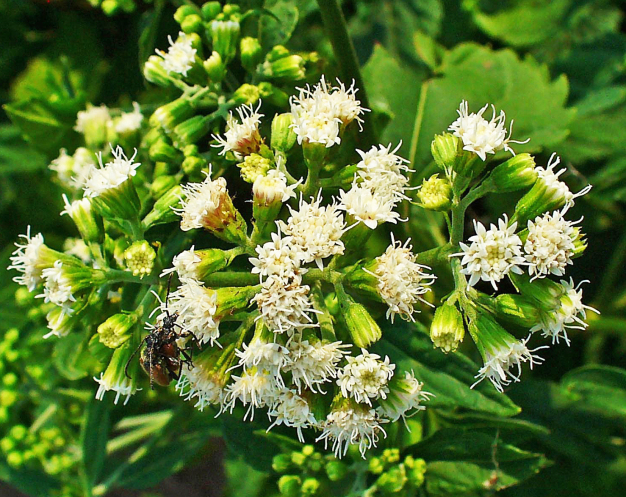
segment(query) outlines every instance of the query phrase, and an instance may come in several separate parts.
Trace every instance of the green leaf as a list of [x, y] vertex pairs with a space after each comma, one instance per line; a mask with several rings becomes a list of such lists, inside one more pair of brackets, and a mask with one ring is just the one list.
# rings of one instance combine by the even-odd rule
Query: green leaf
[[606, 416], [626, 420], [626, 371], [620, 368], [605, 366], [586, 366], [571, 371], [564, 376], [561, 383], [568, 391], [580, 397], [580, 401], [589, 409], [596, 410]]
[[248, 460], [249, 464], [258, 471], [270, 471], [273, 457], [280, 450], [272, 443], [270, 438], [258, 436], [254, 433], [258, 430], [265, 429], [258, 421], [250, 421], [242, 422], [243, 412], [238, 417], [236, 411], [234, 415], [222, 415], [220, 418], [222, 422], [222, 430], [226, 444], [232, 454], [251, 454], [255, 455]]
[[93, 488], [101, 474], [106, 454], [106, 448], [110, 427], [110, 404], [93, 398], [88, 404], [81, 431], [81, 436], [80, 443], [82, 450], [82, 466], [84, 475], [84, 483], [87, 488]]
[[58, 340], [55, 345], [53, 355], [54, 364], [61, 375], [70, 380], [74, 380], [87, 377], [94, 366], [97, 370], [98, 364], [97, 359], [92, 356], [88, 348], [89, 338], [79, 333], [72, 333]]
[[227, 478], [227, 487], [224, 493], [230, 497], [254, 497], [266, 495], [263, 488], [264, 484], [269, 478], [269, 474], [258, 470], [248, 464], [246, 458], [240, 455], [238, 459], [232, 458], [227, 459], [224, 464]]
[[46, 168], [47, 164], [46, 157], [33, 149], [22, 139], [19, 129], [15, 125], [6, 124], [0, 126], [0, 176], [17, 173], [27, 173]]
[[[401, 65], [381, 46], [377, 44], [371, 57], [363, 68], [363, 76], [372, 108], [386, 111], [392, 114], [392, 119], [385, 129], [381, 136], [381, 143], [391, 143], [394, 148], [400, 141], [404, 141], [404, 148], [408, 148], [417, 107], [421, 82], [426, 76], [426, 71], [413, 70]], [[407, 84], [390, 84], [391, 81], [401, 82], [407, 82]]]
[[262, 15], [259, 20], [259, 38], [262, 46], [267, 50], [271, 49], [273, 46], [284, 44], [289, 40], [298, 22], [299, 14], [298, 8], [291, 2], [283, 0], [265, 0], [264, 8], [274, 15]]
[[39, 471], [27, 468], [14, 469], [9, 466], [2, 460], [0, 460], [0, 480], [9, 484], [28, 495], [34, 497], [48, 497], [59, 491], [59, 482], [55, 480], [42, 471]]
[[450, 428], [440, 430], [427, 439], [407, 449], [411, 453], [427, 461], [426, 488], [429, 494], [438, 495], [476, 493], [482, 496], [486, 490], [497, 491], [517, 484], [531, 477], [550, 464], [543, 455], [525, 451], [501, 441], [498, 433], [495, 429], [493, 435]]
[[529, 56], [522, 60], [511, 50], [494, 50], [472, 43], [459, 45], [445, 55], [440, 69], [441, 77], [430, 82], [424, 105], [424, 113], [418, 136], [413, 168], [418, 170], [431, 162], [430, 145], [434, 135], [445, 131], [457, 116], [456, 112], [462, 100], [468, 100], [470, 111], [476, 111], [487, 103], [494, 104], [497, 110], [505, 110], [508, 121], [514, 119], [513, 139], [523, 140], [530, 137], [530, 142], [525, 145], [513, 145], [516, 152], [539, 151], [546, 147], [553, 147], [565, 139], [575, 111], [565, 107], [568, 94], [568, 82], [563, 74], [552, 82], [548, 68]]
[[406, 323], [383, 326], [383, 338], [371, 348], [377, 353], [389, 356], [398, 366], [399, 371], [414, 371], [416, 378], [425, 383], [425, 390], [436, 395], [427, 402], [430, 407], [453, 408], [464, 408], [476, 411], [504, 416], [513, 416], [521, 411], [507, 396], [496, 391], [490, 383], [482, 382], [472, 389], [470, 387], [475, 381], [474, 376], [480, 367], [460, 353], [446, 354], [433, 348], [432, 343], [426, 334], [418, 334]]

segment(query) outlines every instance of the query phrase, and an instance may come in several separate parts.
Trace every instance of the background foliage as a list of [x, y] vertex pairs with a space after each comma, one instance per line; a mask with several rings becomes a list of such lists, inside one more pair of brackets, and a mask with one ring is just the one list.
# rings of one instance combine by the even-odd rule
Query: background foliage
[[[28, 310], [31, 297], [17, 290], [8, 272], [1, 272], [0, 372], [3, 384], [0, 400], [0, 479], [30, 495], [98, 495], [118, 489], [168, 491], [161, 481], [184, 468], [200, 468], [210, 453], [224, 453], [224, 481], [215, 485], [231, 496], [271, 495], [288, 488], [285, 476], [299, 474], [357, 495], [380, 475], [412, 469], [409, 457], [426, 460], [425, 484], [415, 491], [408, 483], [402, 491], [424, 495], [486, 495], [501, 489], [501, 495], [554, 496], [620, 495], [626, 481], [626, 307], [624, 204], [626, 197], [626, 68], [623, 2], [616, 0], [518, 0], [507, 2], [468, 0], [369, 0], [342, 3], [358, 55], [381, 143], [403, 141], [401, 154], [413, 162], [415, 184], [435, 171], [429, 154], [432, 136], [448, 127], [462, 98], [477, 106], [489, 101], [515, 119], [515, 137], [533, 137], [517, 150], [535, 153], [544, 161], [555, 150], [569, 169], [567, 182], [575, 187], [590, 182], [595, 188], [574, 208], [588, 234], [589, 249], [572, 274], [576, 280], [589, 279], [586, 302], [603, 312], [584, 333], [572, 334], [572, 346], [547, 350], [546, 363], [501, 396], [487, 384], [468, 391], [477, 365], [463, 355], [443, 356], [424, 338], [381, 344], [378, 352], [392, 355], [412, 369], [435, 395], [425, 417], [411, 421], [413, 432], [390, 433], [386, 445], [401, 449], [401, 459], [379, 453], [377, 462], [346, 461], [346, 476], [338, 478], [320, 447], [309, 453], [282, 435], [265, 435], [265, 427], [196, 412], [191, 406], [173, 402], [174, 392], [147, 392], [124, 407], [93, 400], [97, 358], [86, 341], [70, 338], [54, 344], [43, 340], [43, 314]], [[172, 17], [179, 2], [148, 1], [84, 2], [65, 0], [12, 2], [1, 0], [0, 100], [7, 114], [0, 116], [0, 235], [2, 268], [7, 266], [14, 239], [30, 222], [56, 247], [72, 233], [69, 221], [56, 216], [61, 209], [61, 190], [51, 182], [47, 167], [61, 146], [70, 147], [78, 138], [72, 129], [76, 114], [88, 102], [123, 107], [138, 99], [146, 107], [167, 98], [143, 82], [141, 63], [177, 29]], [[316, 50], [332, 62], [333, 56], [315, 1], [241, 0], [241, 8], [265, 8], [274, 14], [259, 20], [260, 41], [271, 46], [277, 37], [292, 50]], [[441, 219], [416, 208], [409, 229], [417, 250], [429, 249], [443, 239]], [[491, 221], [516, 201], [503, 195], [482, 203], [473, 216]], [[193, 469], [185, 472], [192, 486], [202, 481]], [[378, 491], [384, 495], [398, 492], [382, 481]]]

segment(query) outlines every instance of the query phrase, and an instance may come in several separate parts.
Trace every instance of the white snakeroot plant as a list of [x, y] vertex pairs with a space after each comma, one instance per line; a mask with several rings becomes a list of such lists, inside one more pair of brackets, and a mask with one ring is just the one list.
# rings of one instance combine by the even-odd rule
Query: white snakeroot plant
[[560, 199], [564, 199], [565, 208], [573, 207], [575, 199], [588, 193], [591, 189], [593, 185], [588, 185], [576, 194], [572, 193], [567, 185], [558, 178], [568, 169], [563, 168], [555, 172], [555, 167], [560, 164], [560, 158], [554, 152], [550, 158], [546, 168], [538, 167], [535, 169], [538, 175], [538, 181], [542, 182], [546, 191], [546, 195], [555, 200]]
[[295, 338], [287, 344], [288, 352], [287, 360], [283, 371], [291, 373], [293, 384], [300, 394], [305, 387], [315, 393], [319, 392], [326, 393], [320, 387], [325, 383], [330, 382], [336, 379], [339, 371], [338, 364], [347, 353], [346, 349], [351, 346], [338, 341], [334, 342], [299, 340]]
[[316, 426], [318, 424], [307, 400], [301, 396], [294, 390], [285, 389], [278, 394], [275, 403], [268, 409], [268, 416], [275, 419], [266, 431], [270, 431], [275, 426], [283, 425], [295, 428], [299, 439], [301, 443], [305, 442], [302, 430], [308, 428]]
[[341, 390], [343, 396], [347, 398], [353, 398], [359, 403], [364, 403], [370, 406], [372, 405], [372, 400], [376, 400], [380, 398], [385, 399], [389, 391], [388, 382], [393, 377], [395, 365], [390, 363], [389, 357], [385, 357], [384, 361], [381, 361], [379, 355], [370, 353], [365, 349], [361, 349], [361, 354], [355, 357], [351, 356], [345, 356], [348, 362], [338, 374], [337, 383]]
[[199, 255], [195, 251], [194, 245], [191, 248], [180, 253], [173, 258], [172, 267], [164, 270], [160, 276], [164, 277], [174, 272], [176, 272], [181, 281], [189, 279], [197, 279], [196, 274], [197, 267], [202, 261]]
[[413, 371], [406, 371], [404, 377], [397, 375], [389, 382], [389, 391], [386, 398], [380, 402], [376, 412], [383, 418], [388, 418], [393, 422], [410, 417], [425, 409], [423, 402], [427, 401], [433, 395], [423, 390], [424, 383], [417, 380]]
[[97, 154], [99, 165], [101, 167], [93, 167], [84, 186], [84, 195], [91, 198], [97, 197], [107, 190], [113, 189], [119, 186], [130, 178], [136, 175], [136, 169], [142, 164], [133, 162], [138, 153], [136, 149], [131, 159], [127, 158], [122, 148], [118, 147], [110, 149], [113, 156], [113, 161], [109, 162], [104, 165], [102, 159], [102, 153]]
[[243, 156], [248, 155], [259, 150], [260, 146], [263, 142], [259, 132], [259, 126], [263, 115], [258, 112], [261, 106], [261, 100], [256, 109], [251, 105], [244, 105], [236, 109], [239, 116], [239, 122], [230, 111], [227, 121], [226, 130], [223, 137], [216, 135], [212, 136], [218, 143], [212, 146], [222, 148], [219, 155], [224, 155], [228, 152], [232, 152], [238, 160]]
[[192, 45], [192, 39], [188, 37], [185, 33], [179, 32], [178, 40], [174, 42], [171, 36], [168, 36], [170, 46], [167, 53], [156, 48], [156, 53], [163, 58], [163, 69], [169, 73], [180, 74], [187, 77], [187, 72], [191, 69], [194, 64], [197, 50]]

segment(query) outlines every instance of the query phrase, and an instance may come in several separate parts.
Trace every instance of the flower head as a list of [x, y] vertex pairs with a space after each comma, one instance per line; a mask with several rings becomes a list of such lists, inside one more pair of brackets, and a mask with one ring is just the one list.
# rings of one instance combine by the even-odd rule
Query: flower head
[[[138, 391], [136, 380], [137, 376], [137, 371], [133, 371], [129, 378], [126, 374], [126, 368], [134, 348], [128, 343], [115, 350], [110, 362], [105, 371], [101, 373], [100, 378], [93, 377], [99, 385], [95, 398], [102, 401], [106, 392], [111, 391], [115, 392], [116, 395], [113, 403], [117, 404], [120, 397], [126, 397], [124, 404], [126, 404], [132, 395]], [[131, 362], [133, 369], [138, 369], [137, 362]]]
[[422, 402], [427, 401], [432, 394], [424, 391], [423, 388], [424, 384], [416, 379], [413, 372], [405, 371], [404, 378], [396, 377], [391, 380], [389, 384], [389, 391], [387, 397], [379, 402], [379, 406], [376, 411], [383, 417], [389, 418], [392, 422], [409, 417], [424, 409]]
[[301, 430], [317, 425], [317, 422], [309, 404], [306, 399], [293, 390], [286, 389], [280, 392], [268, 412], [269, 418], [275, 418], [268, 430], [274, 427], [283, 424], [287, 426], [296, 428], [300, 442], [304, 443], [304, 438]]
[[256, 247], [257, 257], [248, 259], [253, 266], [252, 273], [258, 273], [262, 279], [264, 277], [274, 276], [285, 281], [290, 280], [299, 280], [301, 276], [306, 270], [300, 268], [301, 258], [299, 253], [293, 243], [293, 238], [289, 236], [281, 238], [280, 233], [271, 233], [272, 241]]
[[[7, 268], [18, 270], [21, 274], [12, 279], [19, 284], [27, 287], [29, 291], [33, 291], [41, 280], [42, 272], [43, 269], [42, 264], [47, 247], [45, 246], [43, 235], [39, 233], [31, 237], [30, 230], [30, 226], [28, 226], [26, 235], [19, 235], [26, 241], [23, 244], [15, 243], [17, 248], [10, 258], [12, 264]], [[55, 262], [51, 260], [50, 265]]]
[[43, 297], [46, 303], [50, 302], [60, 307], [68, 314], [72, 313], [71, 304], [77, 300], [73, 295], [73, 291], [70, 279], [64, 270], [63, 263], [61, 260], [57, 260], [52, 267], [42, 270], [42, 276], [45, 281], [43, 294], [38, 295], [38, 297]]
[[343, 396], [347, 398], [353, 397], [358, 403], [365, 403], [371, 406], [372, 399], [386, 398], [389, 391], [388, 382], [393, 376], [395, 365], [391, 364], [387, 356], [382, 362], [379, 355], [370, 353], [366, 349], [361, 349], [361, 354], [355, 357], [351, 356], [346, 356], [348, 364], [338, 373], [337, 384], [340, 388]]
[[89, 105], [86, 110], [78, 112], [76, 124], [74, 130], [80, 133], [85, 134], [90, 128], [94, 128], [96, 127], [105, 130], [107, 125], [111, 119], [110, 112], [106, 105], [102, 105], [97, 107]]
[[403, 246], [400, 241], [394, 240], [392, 235], [392, 243], [382, 255], [376, 258], [376, 264], [373, 274], [379, 279], [377, 288], [380, 295], [389, 307], [386, 317], [393, 319], [397, 313], [405, 320], [413, 320], [414, 305], [418, 302], [427, 303], [422, 296], [430, 291], [429, 287], [437, 277], [423, 271], [431, 268], [416, 263], [416, 255], [412, 253], [412, 248], [409, 244], [410, 240], [406, 241]]
[[137, 102], [133, 102], [133, 112], [123, 113], [115, 122], [115, 131], [120, 134], [131, 133], [139, 129], [143, 120], [143, 115], [141, 112], [139, 104]]
[[491, 224], [490, 229], [486, 229], [483, 224], [474, 220], [476, 235], [469, 238], [471, 245], [460, 243], [462, 252], [451, 256], [463, 256], [461, 263], [464, 267], [460, 272], [470, 276], [468, 287], [473, 286], [480, 280], [489, 281], [496, 290], [498, 282], [511, 271], [518, 274], [522, 273], [519, 265], [525, 265], [526, 261], [522, 255], [522, 244], [520, 238], [515, 233], [517, 222], [507, 226], [508, 222], [506, 214], [503, 219], [498, 220], [498, 226]]
[[565, 183], [558, 178], [566, 171], [566, 167], [555, 172], [554, 169], [560, 162], [560, 158], [553, 152], [548, 162], [546, 168], [538, 167], [534, 170], [538, 173], [538, 182], [541, 182], [545, 191], [544, 196], [555, 202], [561, 199], [560, 204], [564, 205], [568, 208], [574, 205], [574, 200], [579, 197], [584, 195], [591, 190], [592, 185], [589, 185], [574, 195]]
[[282, 384], [282, 380], [279, 375], [281, 370], [287, 362], [287, 357], [288, 349], [277, 343], [270, 343], [258, 338], [254, 338], [247, 344], [242, 344], [242, 350], [236, 350], [235, 353], [239, 359], [239, 365], [244, 367], [246, 370], [254, 367], [268, 372], [276, 378], [279, 384]]
[[136, 174], [136, 170], [141, 164], [133, 162], [137, 154], [137, 149], [130, 159], [128, 159], [119, 145], [114, 149], [110, 148], [113, 156], [113, 161], [103, 165], [101, 152], [97, 155], [100, 167], [93, 167], [88, 178], [85, 183], [84, 188], [84, 195], [87, 197], [97, 197], [106, 191], [117, 187]]
[[297, 388], [298, 392], [302, 392], [303, 388], [307, 388], [313, 392], [321, 391], [320, 385], [336, 378], [339, 370], [338, 365], [342, 358], [347, 353], [345, 349], [351, 347], [339, 341], [333, 342], [314, 340], [298, 340], [294, 338], [288, 344], [288, 357], [283, 371], [291, 372], [293, 385]]
[[241, 122], [238, 122], [230, 111], [227, 121], [226, 130], [223, 137], [214, 134], [213, 138], [219, 142], [215, 147], [223, 147], [219, 155], [223, 155], [230, 151], [238, 158], [245, 156], [258, 151], [263, 141], [259, 131], [259, 125], [263, 116], [258, 112], [262, 103], [260, 102], [255, 110], [252, 105], [244, 105], [236, 109]]
[[232, 376], [232, 382], [226, 387], [227, 399], [224, 405], [224, 410], [233, 410], [238, 399], [244, 406], [248, 405], [248, 410], [244, 418], [244, 422], [250, 414], [251, 421], [254, 417], [254, 410], [274, 403], [280, 389], [276, 381], [275, 377], [268, 372], [255, 367], [244, 371], [241, 376]]
[[358, 175], [362, 180], [360, 186], [369, 189], [373, 193], [387, 199], [397, 202], [407, 198], [404, 194], [408, 184], [409, 180], [405, 173], [411, 170], [406, 166], [407, 160], [395, 154], [402, 144], [400, 144], [391, 152], [391, 143], [386, 147], [379, 145], [378, 147], [374, 146], [367, 152], [357, 150], [362, 159], [357, 165], [358, 169]]
[[194, 360], [193, 366], [183, 362], [181, 374], [176, 386], [176, 389], [185, 400], [189, 400], [196, 399], [195, 407], [202, 411], [209, 405], [223, 406], [225, 399], [225, 389], [220, 375], [205, 366], [201, 360]]
[[198, 266], [202, 261], [201, 257], [196, 253], [193, 245], [189, 250], [185, 250], [174, 257], [172, 263], [172, 267], [163, 271], [160, 276], [163, 277], [173, 272], [177, 273], [180, 280], [191, 279], [197, 279], [196, 270]]
[[184, 32], [179, 32], [178, 40], [175, 43], [169, 35], [168, 38], [170, 45], [167, 53], [157, 49], [156, 53], [163, 58], [163, 68], [169, 73], [177, 73], [187, 77], [187, 72], [190, 70], [194, 63], [197, 50], [192, 45], [192, 41]]
[[285, 202], [292, 198], [296, 198], [295, 190], [300, 183], [288, 186], [285, 174], [276, 169], [270, 169], [265, 176], [258, 176], [254, 182], [252, 189], [255, 203], [266, 206], [271, 205], [277, 202]]
[[356, 220], [361, 222], [371, 229], [375, 229], [379, 223], [388, 222], [396, 224], [398, 220], [402, 220], [397, 212], [394, 212], [395, 203], [392, 199], [386, 198], [373, 192], [368, 188], [359, 186], [355, 182], [349, 191], [340, 190], [340, 203], [339, 208], [344, 210]]

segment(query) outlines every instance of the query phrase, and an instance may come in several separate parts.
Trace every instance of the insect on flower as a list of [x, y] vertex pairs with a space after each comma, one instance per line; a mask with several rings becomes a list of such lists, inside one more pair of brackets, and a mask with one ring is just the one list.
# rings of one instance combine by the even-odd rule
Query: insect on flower
[[171, 278], [170, 276], [165, 304], [156, 309], [163, 309], [164, 315], [159, 318], [156, 325], [148, 325], [149, 332], [129, 359], [125, 367], [125, 375], [130, 378], [128, 371], [129, 364], [140, 349], [142, 348], [139, 361], [142, 367], [150, 378], [150, 385], [153, 390], [155, 381], [159, 386], [168, 386], [172, 380], [179, 380], [184, 363], [192, 369], [192, 348], [180, 345], [177, 340], [192, 337], [198, 346], [200, 343], [195, 335], [190, 331], [183, 328], [177, 321], [179, 316], [178, 312], [170, 313], [168, 309], [168, 304], [170, 289]]

